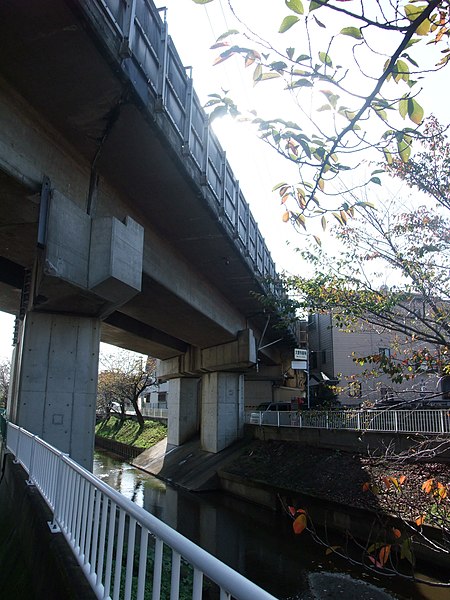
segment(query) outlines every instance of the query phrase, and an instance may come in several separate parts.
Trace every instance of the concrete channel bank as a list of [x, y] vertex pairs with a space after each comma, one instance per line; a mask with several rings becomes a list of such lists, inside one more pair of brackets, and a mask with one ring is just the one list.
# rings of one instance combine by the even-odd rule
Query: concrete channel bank
[[[397, 448], [403, 450], [416, 442], [415, 436], [377, 434], [366, 437], [355, 431], [331, 431], [303, 430], [284, 428], [249, 426], [246, 430], [246, 438], [225, 451], [215, 455], [201, 451], [199, 440], [194, 440], [181, 447], [168, 448], [164, 440], [132, 461], [133, 465], [184, 489], [197, 492], [220, 489], [246, 500], [280, 512], [290, 505], [306, 509], [315, 527], [323, 527], [332, 532], [349, 533], [360, 541], [386, 539], [383, 530], [404, 527], [399, 519], [379, 511], [359, 507], [346, 501], [345, 482], [361, 495], [361, 485], [368, 476], [364, 470], [355, 466], [358, 455], [367, 455], [368, 448], [371, 452], [376, 448], [385, 448], [393, 439]], [[271, 468], [263, 470], [252, 467], [253, 447], [267, 444], [267, 463], [271, 463], [273, 442], [288, 442], [293, 449], [294, 457], [289, 466], [292, 471], [298, 457], [298, 469], [309, 468], [316, 476], [322, 487], [314, 494], [314, 483], [303, 488], [294, 472], [290, 481], [289, 474], [284, 479], [287, 484], [280, 485], [279, 471], [283, 468], [278, 461], [271, 474]], [[416, 558], [446, 569], [450, 567], [450, 560], [446, 554], [432, 551], [419, 544], [415, 548]], [[322, 452], [321, 463], [314, 463], [315, 455], [306, 468], [304, 454], [311, 448]], [[438, 540], [442, 532], [430, 527], [424, 527], [423, 532], [430, 540]], [[333, 456], [332, 474], [321, 476], [321, 467]], [[349, 458], [355, 459], [352, 464]]]

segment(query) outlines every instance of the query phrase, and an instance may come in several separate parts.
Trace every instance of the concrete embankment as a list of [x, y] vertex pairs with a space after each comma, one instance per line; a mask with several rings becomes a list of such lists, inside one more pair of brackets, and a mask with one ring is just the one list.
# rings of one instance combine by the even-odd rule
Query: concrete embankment
[[[373, 475], [362, 462], [363, 455], [314, 447], [296, 442], [280, 442], [256, 440], [248, 438], [218, 454], [212, 454], [202, 451], [199, 440], [194, 440], [183, 446], [170, 448], [163, 442], [143, 453], [133, 461], [134, 465], [167, 481], [190, 491], [202, 491], [212, 489], [220, 489], [246, 500], [276, 510], [284, 510], [288, 505], [305, 508], [315, 527], [320, 527], [350, 535], [361, 541], [387, 539], [393, 528], [403, 529], [404, 525], [400, 519], [390, 515], [387, 509], [377, 505], [376, 498], [362, 491], [362, 483]], [[431, 547], [418, 544], [415, 553], [416, 557], [440, 567], [449, 568], [449, 560], [445, 553], [433, 551]], [[430, 540], [442, 540], [442, 532], [435, 528], [423, 526], [422, 533]]]

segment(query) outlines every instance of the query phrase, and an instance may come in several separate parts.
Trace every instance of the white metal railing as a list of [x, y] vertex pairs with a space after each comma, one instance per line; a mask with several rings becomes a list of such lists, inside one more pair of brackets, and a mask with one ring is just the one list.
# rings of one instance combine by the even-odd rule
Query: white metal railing
[[[159, 408], [147, 406], [143, 405], [141, 409], [141, 414], [145, 417], [153, 418], [168, 419], [168, 408]], [[133, 408], [129, 410], [126, 410], [126, 414], [132, 415], [136, 414]]]
[[79, 465], [68, 456], [36, 436], [13, 424], [7, 423], [7, 446], [29, 475], [29, 482], [37, 487], [53, 513], [53, 521], [49, 524], [53, 532], [61, 532], [66, 539], [97, 597], [104, 600], [176, 600], [181, 597], [201, 600], [207, 587], [222, 600], [276, 600], [273, 596], [263, 590], [149, 513], [126, 498]]
[[380, 410], [365, 410], [295, 411], [287, 412], [270, 411], [260, 412], [256, 411], [246, 412], [245, 422], [250, 424], [310, 428], [341, 429], [364, 430], [387, 432], [422, 433], [438, 434], [443, 433], [450, 433], [450, 410], [440, 409], [426, 409], [404, 410], [384, 409]]

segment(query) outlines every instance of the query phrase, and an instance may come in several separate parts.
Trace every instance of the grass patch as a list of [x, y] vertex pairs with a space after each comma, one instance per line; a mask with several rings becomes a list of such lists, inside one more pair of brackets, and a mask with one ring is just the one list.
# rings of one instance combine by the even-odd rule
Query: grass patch
[[95, 430], [96, 435], [140, 448], [145, 449], [154, 445], [166, 437], [167, 433], [167, 426], [161, 422], [146, 420], [144, 424], [144, 429], [140, 432], [138, 422], [131, 419], [126, 419], [122, 421], [117, 416], [112, 416], [97, 423]]

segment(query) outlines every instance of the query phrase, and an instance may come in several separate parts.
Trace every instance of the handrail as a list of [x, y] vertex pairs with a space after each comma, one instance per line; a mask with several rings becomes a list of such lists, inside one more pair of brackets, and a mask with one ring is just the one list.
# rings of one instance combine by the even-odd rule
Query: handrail
[[388, 432], [439, 434], [450, 434], [450, 411], [443, 409], [387, 409], [347, 410], [337, 410], [321, 411], [317, 410], [291, 411], [247, 411], [245, 415], [245, 422], [252, 425], [283, 426], [305, 428], [332, 429], [341, 429]]
[[[69, 457], [38, 437], [11, 423], [7, 424], [7, 447], [22, 465], [29, 475], [29, 483], [36, 485], [53, 514], [53, 521], [49, 524], [52, 531], [63, 533], [97, 597], [102, 600], [132, 600], [169, 598], [161, 592], [170, 585], [170, 600], [179, 598], [181, 561], [188, 564], [192, 577], [192, 600], [201, 600], [204, 575], [220, 589], [220, 600], [275, 600], [274, 596], [266, 592], [115, 490], [78, 464]], [[151, 580], [152, 591], [145, 590]], [[149, 555], [148, 548], [149, 543], [152, 550]]]

